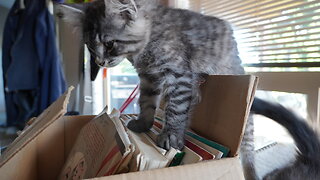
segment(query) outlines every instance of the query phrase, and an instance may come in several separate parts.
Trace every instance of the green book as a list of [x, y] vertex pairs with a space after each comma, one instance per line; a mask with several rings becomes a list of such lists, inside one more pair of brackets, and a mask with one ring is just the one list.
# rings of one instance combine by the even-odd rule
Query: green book
[[[187, 135], [205, 144], [222, 152], [223, 154], [222, 158], [223, 157], [227, 157], [228, 154], [230, 150], [226, 147], [217, 143], [200, 136], [196, 134], [189, 131], [187, 131], [186, 134]], [[161, 119], [157, 117], [155, 117], [155, 119], [163, 123], [165, 122]]]
[[230, 150], [226, 147], [217, 143], [200, 136], [189, 131], [187, 131], [186, 134], [191, 137], [205, 144], [222, 152], [223, 154], [222, 158], [223, 157], [227, 157], [228, 154]]
[[155, 119], [159, 121], [164, 122], [164, 120], [159, 118], [160, 117], [154, 117]]
[[169, 166], [170, 167], [176, 166], [180, 165], [182, 161], [185, 154], [185, 152], [180, 152], [176, 154], [173, 159]]

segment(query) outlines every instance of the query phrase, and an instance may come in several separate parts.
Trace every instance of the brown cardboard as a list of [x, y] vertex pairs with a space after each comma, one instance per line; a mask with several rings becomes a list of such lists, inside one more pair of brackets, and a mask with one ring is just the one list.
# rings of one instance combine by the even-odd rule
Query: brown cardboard
[[70, 99], [70, 94], [73, 88], [74, 87], [71, 87], [55, 102], [46, 109], [39, 117], [34, 120], [33, 124], [21, 133], [19, 137], [15, 139], [15, 140], [8, 148], [5, 153], [1, 156], [0, 157], [0, 167], [20, 150], [33, 139], [41, 132], [53, 122], [61, 117], [66, 113], [66, 109], [68, 101], [69, 97]]
[[[68, 153], [68, 157], [64, 164], [64, 168], [60, 173], [59, 179], [73, 179], [74, 175], [78, 178], [86, 178], [103, 176], [105, 174], [117, 174], [121, 172], [127, 171], [129, 162], [133, 153], [134, 148], [127, 134], [124, 134], [125, 130], [120, 120], [108, 115], [106, 111], [104, 111], [86, 124], [81, 129], [75, 143], [70, 153]], [[109, 161], [105, 161], [108, 156]]]
[[232, 158], [227, 158], [219, 160], [203, 162], [199, 163], [180, 166], [165, 168], [139, 172], [123, 174], [105, 177], [97, 178], [92, 178], [99, 180], [244, 180], [243, 174], [240, 163], [237, 157]]
[[206, 79], [206, 83], [201, 85], [201, 102], [196, 106], [190, 128], [198, 134], [208, 139], [210, 139], [223, 145], [230, 148], [229, 156], [236, 156], [238, 153], [240, 144], [244, 131], [244, 126], [252, 103], [254, 91], [257, 85], [257, 78], [251, 75], [233, 76], [218, 75], [214, 76], [210, 76]]
[[[35, 121], [10, 147], [0, 158], [0, 179], [25, 179], [29, 180], [38, 179], [57, 179], [67, 157], [81, 129], [84, 125], [96, 116], [62, 116], [66, 111], [66, 105], [71, 90], [69, 90], [43, 113]], [[241, 137], [243, 133], [243, 128], [238, 126], [245, 124], [245, 118], [248, 114], [246, 109], [242, 107], [238, 118], [232, 121], [243, 121], [239, 123], [232, 122], [229, 114], [223, 113], [220, 104], [229, 108], [227, 112], [233, 113], [234, 110], [224, 104], [223, 101], [234, 102], [235, 107], [243, 106], [248, 108], [251, 104], [252, 96], [252, 91], [254, 91], [256, 80], [253, 76], [235, 76], [231, 77], [223, 76], [210, 77], [211, 84], [208, 88], [213, 88], [210, 92], [206, 90], [202, 98], [209, 97], [215, 99], [215, 103], [211, 103], [207, 102], [209, 107], [215, 106], [218, 110], [209, 110], [219, 115], [213, 115], [218, 118], [217, 124], [212, 124], [210, 119], [201, 118], [196, 120], [202, 125], [198, 125], [194, 120], [192, 123], [192, 128], [201, 135], [214, 139], [224, 139], [227, 143], [221, 142], [221, 144], [231, 144], [232, 156], [237, 154], [239, 143], [227, 138]], [[98, 178], [107, 180], [134, 179], [173, 179], [177, 180], [212, 179], [231, 179], [238, 180], [244, 179], [238, 157], [232, 157], [219, 160], [208, 161], [195, 164], [138, 172]], [[216, 133], [212, 130], [219, 131], [218, 127], [224, 128], [223, 132], [228, 131], [227, 135], [217, 138]], [[199, 117], [203, 113], [209, 113], [201, 109], [200, 104], [195, 113]], [[223, 97], [225, 93], [235, 93], [227, 97]], [[230, 99], [235, 97], [237, 93], [241, 98]], [[212, 96], [207, 96], [211, 93], [219, 93]], [[225, 121], [227, 125], [222, 125]], [[221, 117], [223, 115], [229, 118]], [[235, 102], [238, 100], [243, 102]], [[235, 117], [234, 113], [231, 117]], [[227, 121], [222, 120], [227, 118]], [[229, 90], [222, 90], [226, 88]]]

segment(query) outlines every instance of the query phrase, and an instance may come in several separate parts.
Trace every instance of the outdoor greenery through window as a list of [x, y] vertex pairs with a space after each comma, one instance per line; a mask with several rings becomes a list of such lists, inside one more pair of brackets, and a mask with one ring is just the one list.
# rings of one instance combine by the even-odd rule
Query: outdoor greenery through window
[[227, 20], [233, 25], [241, 58], [247, 71], [320, 71], [320, 0], [175, 0], [175, 7], [190, 9], [208, 15], [215, 16]]

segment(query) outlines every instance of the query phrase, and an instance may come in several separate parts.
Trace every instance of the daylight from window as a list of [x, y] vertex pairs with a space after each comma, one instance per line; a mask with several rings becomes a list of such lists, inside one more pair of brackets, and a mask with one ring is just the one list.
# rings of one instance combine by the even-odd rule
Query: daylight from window
[[[244, 64], [257, 63], [305, 63], [320, 62], [320, 3], [313, 3], [316, 1], [297, 1], [296, 3], [284, 4], [281, 1], [257, 8], [255, 12], [242, 11], [243, 15], [238, 17], [231, 17], [231, 21], [238, 21], [234, 23], [235, 35], [238, 42], [240, 56]], [[293, 71], [297, 70], [304, 71], [319, 71], [320, 68], [316, 68], [260, 68], [256, 70], [265, 70], [282, 71], [286, 70]], [[246, 17], [248, 13], [253, 17]]]
[[[109, 82], [108, 85], [108, 103], [110, 106], [109, 110], [111, 111], [114, 108], [119, 109], [127, 99], [138, 84], [139, 83], [139, 79], [136, 72], [134, 68], [128, 60], [125, 60], [117, 66], [113, 68], [108, 69], [108, 78], [107, 78]], [[138, 94], [135, 99], [131, 102], [123, 112], [124, 113], [139, 113], [139, 107], [137, 102], [138, 98]]]
[[247, 71], [320, 71], [320, 4], [319, 0], [301, 0], [297, 1], [287, 0], [238, 0], [228, 1], [206, 0], [175, 0], [176, 7], [189, 9], [197, 11], [207, 15], [215, 16], [229, 21], [232, 25], [235, 31], [234, 33], [237, 40], [240, 56]]

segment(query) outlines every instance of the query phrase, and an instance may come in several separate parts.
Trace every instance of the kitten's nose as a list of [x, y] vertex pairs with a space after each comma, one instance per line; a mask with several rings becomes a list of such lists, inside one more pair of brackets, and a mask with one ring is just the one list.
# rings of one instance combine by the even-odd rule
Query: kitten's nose
[[99, 65], [100, 66], [104, 66], [105, 65], [105, 61], [99, 61], [99, 59], [97, 57], [95, 60], [95, 63]]

